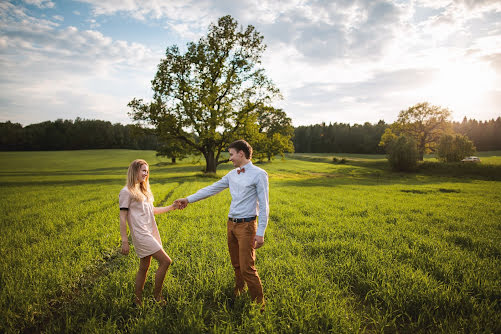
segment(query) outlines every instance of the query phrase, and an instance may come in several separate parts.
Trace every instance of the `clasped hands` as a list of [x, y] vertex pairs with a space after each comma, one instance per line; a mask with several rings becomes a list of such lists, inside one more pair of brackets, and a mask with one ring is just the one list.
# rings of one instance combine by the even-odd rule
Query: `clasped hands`
[[173, 202], [173, 206], [177, 209], [178, 209], [182, 210], [186, 208], [189, 203], [187, 198], [180, 198], [182, 199], [177, 199]]

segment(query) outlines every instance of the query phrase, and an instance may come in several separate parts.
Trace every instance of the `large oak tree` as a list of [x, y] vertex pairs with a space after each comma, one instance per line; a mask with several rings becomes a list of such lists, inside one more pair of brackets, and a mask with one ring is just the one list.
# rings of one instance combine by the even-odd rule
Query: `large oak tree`
[[262, 55], [266, 47], [263, 42], [263, 37], [253, 26], [241, 27], [230, 15], [219, 18], [218, 23], [209, 25], [208, 33], [197, 42], [188, 42], [186, 52], [182, 53], [176, 45], [167, 48], [165, 58], [161, 60], [155, 77], [152, 82], [152, 88], [154, 92], [153, 100], [147, 104], [140, 99], [134, 99], [128, 104], [132, 109], [131, 115], [135, 121], [143, 121], [152, 125], [161, 133], [164, 140], [177, 140], [202, 153], [206, 161], [206, 172], [215, 172], [218, 164], [228, 160], [221, 159], [221, 153], [238, 135], [252, 133], [252, 129], [246, 132], [247, 127], [254, 127], [258, 111], [280, 95], [279, 91], [265, 74], [264, 69], [260, 67]]

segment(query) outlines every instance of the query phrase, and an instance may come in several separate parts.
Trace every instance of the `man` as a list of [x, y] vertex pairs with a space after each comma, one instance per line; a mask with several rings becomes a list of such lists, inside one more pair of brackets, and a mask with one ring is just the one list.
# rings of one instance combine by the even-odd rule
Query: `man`
[[[181, 208], [185, 208], [189, 204], [214, 195], [229, 187], [232, 198], [227, 225], [227, 234], [228, 246], [232, 265], [235, 271], [235, 295], [238, 296], [243, 290], [246, 283], [252, 300], [264, 305], [264, 299], [262, 285], [255, 266], [255, 249], [260, 248], [264, 243], [264, 234], [267, 226], [269, 213], [268, 186], [268, 176], [265, 170], [253, 165], [251, 161], [252, 155], [252, 148], [245, 140], [239, 140], [230, 144], [228, 150], [230, 155], [229, 159], [236, 168], [229, 172], [220, 180], [211, 185], [201, 189], [194, 194], [184, 198], [176, 200]], [[259, 224], [256, 223], [257, 214]]]

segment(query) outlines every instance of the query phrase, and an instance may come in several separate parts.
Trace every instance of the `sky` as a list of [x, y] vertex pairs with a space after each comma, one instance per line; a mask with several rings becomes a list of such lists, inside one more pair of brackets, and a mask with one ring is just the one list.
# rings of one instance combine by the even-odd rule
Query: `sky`
[[281, 91], [283, 98], [273, 102], [273, 106], [284, 110], [296, 126], [322, 123], [375, 123], [381, 120], [392, 124], [397, 118], [399, 112], [424, 101], [452, 110], [452, 120], [460, 121], [465, 117], [480, 120], [487, 120], [501, 116], [501, 0], [332, 0], [85, 0], [71, 1], [39, 0], [9, 1], [1, 0], [0, 5], [0, 122], [10, 121], [26, 125], [55, 119], [96, 119], [125, 124], [132, 123], [127, 105], [135, 97], [148, 101], [152, 98], [151, 82], [167, 47], [176, 45], [185, 50], [186, 43], [196, 41], [207, 33], [208, 26], [222, 16], [231, 15], [243, 26], [252, 25], [263, 35], [266, 47], [261, 64], [267, 75]]

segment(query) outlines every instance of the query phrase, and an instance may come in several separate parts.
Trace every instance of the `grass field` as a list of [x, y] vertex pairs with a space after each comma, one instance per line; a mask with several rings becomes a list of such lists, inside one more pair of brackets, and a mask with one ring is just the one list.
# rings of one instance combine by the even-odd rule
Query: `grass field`
[[[128, 257], [119, 254], [118, 192], [123, 187], [128, 164], [136, 158], [145, 158], [150, 164], [152, 188], [157, 206], [170, 204], [174, 199], [188, 195], [216, 180], [201, 175], [202, 161], [195, 159], [172, 165], [158, 159], [152, 151], [97, 150], [56, 152], [0, 152], [0, 211], [0, 332], [41, 332], [222, 333], [312, 333], [316, 332], [355, 333], [398, 332], [501, 333], [501, 179], [497, 174], [491, 178], [469, 171], [466, 176], [452, 176], [442, 173], [393, 173], [387, 169], [383, 156], [328, 154], [296, 154], [259, 166], [268, 171], [270, 179], [270, 219], [263, 247], [257, 251], [257, 264], [267, 300], [267, 311], [262, 315], [246, 296], [233, 298], [233, 273], [227, 252], [225, 218], [228, 212], [230, 196], [227, 190], [216, 196], [190, 205], [184, 209], [156, 217], [165, 250], [174, 261], [167, 275], [163, 290], [168, 306], [158, 307], [152, 300], [154, 260], [145, 287], [146, 300], [142, 308], [132, 307], [135, 275], [139, 261], [132, 250]], [[481, 154], [483, 172], [499, 173], [501, 151]], [[224, 175], [232, 166], [226, 164], [219, 167], [218, 176]], [[345, 164], [331, 163], [334, 156], [349, 159]]]

